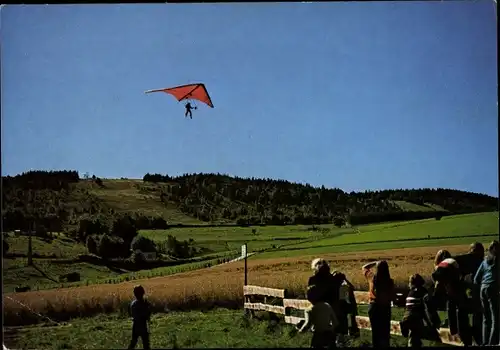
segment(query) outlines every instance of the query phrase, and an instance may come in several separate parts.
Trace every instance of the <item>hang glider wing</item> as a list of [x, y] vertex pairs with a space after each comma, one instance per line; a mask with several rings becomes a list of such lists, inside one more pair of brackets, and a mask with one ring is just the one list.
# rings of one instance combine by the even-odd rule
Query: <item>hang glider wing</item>
[[172, 95], [179, 101], [191, 99], [195, 99], [204, 103], [208, 105], [209, 107], [214, 108], [213, 104], [210, 97], [205, 85], [200, 83], [201, 84], [192, 84], [179, 86], [170, 88], [151, 90], [146, 91], [145, 93], [160, 92], [164, 92]]

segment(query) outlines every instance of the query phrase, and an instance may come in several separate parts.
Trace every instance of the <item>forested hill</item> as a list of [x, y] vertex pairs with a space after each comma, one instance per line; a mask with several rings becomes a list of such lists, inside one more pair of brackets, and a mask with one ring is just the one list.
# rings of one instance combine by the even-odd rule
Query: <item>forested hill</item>
[[340, 189], [317, 188], [307, 185], [280, 180], [232, 177], [218, 174], [189, 174], [176, 177], [147, 173], [142, 180], [112, 180], [86, 176], [82, 179], [76, 171], [31, 171], [12, 177], [2, 177], [2, 196], [3, 202], [2, 215], [4, 230], [24, 228], [28, 222], [35, 220], [41, 225], [51, 230], [60, 230], [79, 226], [81, 220], [110, 219], [118, 215], [125, 214], [135, 217], [138, 228], [164, 228], [167, 224], [232, 224], [247, 225], [270, 224], [306, 224], [335, 223], [340, 225], [349, 221], [352, 225], [374, 222], [419, 219], [454, 214], [490, 211], [498, 211], [498, 198], [485, 195], [447, 189], [388, 190], [346, 193]]
[[317, 223], [330, 222], [336, 217], [343, 217], [357, 223], [367, 220], [371, 222], [380, 221], [429, 217], [442, 215], [488, 211], [495, 211], [498, 207], [498, 198], [485, 195], [450, 189], [402, 189], [378, 191], [354, 192], [347, 193], [338, 188], [328, 189], [324, 187], [316, 188], [306, 184], [298, 184], [283, 180], [243, 178], [217, 174], [188, 174], [177, 177], [155, 174], [146, 174], [142, 180], [146, 183], [155, 183], [161, 186], [160, 194], [163, 202], [177, 203], [180, 210], [205, 221], [223, 219], [232, 222], [236, 221], [254, 224], [261, 222], [263, 217], [267, 223]]

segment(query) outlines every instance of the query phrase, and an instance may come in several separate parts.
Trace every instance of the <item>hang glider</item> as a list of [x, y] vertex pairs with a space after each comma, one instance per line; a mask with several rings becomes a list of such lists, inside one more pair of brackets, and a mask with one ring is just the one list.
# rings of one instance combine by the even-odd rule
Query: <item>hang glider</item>
[[209, 106], [209, 107], [214, 108], [212, 101], [208, 92], [204, 84], [200, 83], [196, 84], [192, 84], [179, 86], [168, 88], [151, 90], [145, 91], [145, 93], [164, 92], [170, 94], [176, 98], [179, 102], [185, 100], [197, 100], [202, 102]]

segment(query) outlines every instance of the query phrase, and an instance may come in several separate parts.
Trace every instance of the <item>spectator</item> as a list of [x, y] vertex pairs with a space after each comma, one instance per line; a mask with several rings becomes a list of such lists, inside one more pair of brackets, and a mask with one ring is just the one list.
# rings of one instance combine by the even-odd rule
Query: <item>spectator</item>
[[[389, 348], [390, 344], [391, 307], [391, 303], [395, 298], [394, 282], [390, 275], [388, 265], [386, 261], [379, 261], [366, 264], [362, 267], [363, 273], [369, 284], [369, 295], [370, 303], [368, 312], [372, 331], [372, 343], [373, 347]], [[375, 274], [371, 269], [376, 266], [377, 270]]]
[[312, 307], [306, 310], [305, 311], [305, 322], [299, 330], [299, 332], [303, 332], [312, 326], [313, 334], [311, 342], [311, 348], [321, 349], [322, 348], [326, 348], [331, 349], [336, 347], [335, 340], [335, 329], [338, 324], [337, 318], [331, 306], [327, 303], [321, 300], [321, 295], [323, 291], [319, 287], [312, 285], [307, 288], [307, 299], [312, 303]]
[[432, 275], [432, 279], [436, 284], [443, 292], [446, 298], [447, 302], [448, 317], [450, 332], [453, 335], [458, 334], [466, 347], [472, 345], [472, 338], [468, 315], [467, 300], [465, 285], [461, 277], [459, 265], [454, 258], [447, 258], [439, 262]]
[[[447, 301], [446, 292], [443, 285], [436, 281], [435, 280], [433, 296], [434, 304], [438, 308], [436, 309], [446, 311], [447, 309]], [[450, 251], [445, 250], [439, 250], [436, 255], [434, 260], [434, 264], [435, 270], [439, 264], [444, 260], [451, 257]]]
[[472, 315], [472, 336], [477, 345], [482, 344], [482, 325], [483, 321], [480, 291], [480, 285], [474, 284], [474, 277], [484, 259], [484, 247], [480, 242], [476, 242], [471, 244], [469, 252], [467, 254], [459, 255], [454, 258], [458, 263], [462, 277], [464, 281], [466, 290], [470, 291], [471, 299], [472, 300], [466, 304], [471, 305], [469, 312]]
[[[339, 274], [343, 281], [340, 287], [339, 296], [339, 316], [338, 314], [339, 325], [337, 329], [338, 345], [343, 346], [347, 334], [348, 334], [355, 338], [359, 337], [359, 329], [356, 322], [357, 308], [354, 292], [354, 287], [347, 279], [344, 274], [336, 271], [332, 274], [335, 278]], [[350, 328], [349, 325], [349, 320], [350, 322]]]
[[144, 288], [139, 285], [134, 287], [133, 291], [135, 298], [131, 303], [130, 308], [130, 314], [133, 320], [132, 335], [132, 339], [129, 346], [129, 349], [134, 349], [137, 344], [139, 336], [141, 337], [144, 349], [150, 349], [150, 344], [148, 324], [150, 322], [151, 312], [151, 308], [149, 302], [144, 298], [145, 292]]
[[414, 347], [418, 348], [422, 347], [422, 340], [426, 335], [426, 328], [432, 331], [432, 339], [439, 339], [439, 335], [437, 331], [440, 325], [440, 320], [436, 310], [432, 306], [431, 300], [427, 290], [424, 286], [425, 282], [423, 278], [419, 274], [415, 274], [410, 277], [409, 285], [410, 290], [406, 300], [404, 319], [400, 322], [402, 334], [406, 337], [408, 337], [408, 347]]
[[339, 301], [339, 289], [343, 281], [342, 276], [340, 275], [333, 276], [330, 272], [330, 267], [326, 260], [319, 258], [313, 260], [311, 266], [315, 274], [308, 279], [308, 286], [314, 285], [319, 288], [320, 300], [328, 303], [332, 307], [338, 319], [340, 314]]
[[486, 258], [481, 264], [474, 278], [474, 283], [480, 286], [480, 293], [483, 312], [483, 335], [482, 337], [483, 341], [482, 345], [499, 345], [499, 292], [500, 288], [498, 275], [497, 254], [499, 242], [495, 241], [490, 244], [488, 250], [488, 254]]

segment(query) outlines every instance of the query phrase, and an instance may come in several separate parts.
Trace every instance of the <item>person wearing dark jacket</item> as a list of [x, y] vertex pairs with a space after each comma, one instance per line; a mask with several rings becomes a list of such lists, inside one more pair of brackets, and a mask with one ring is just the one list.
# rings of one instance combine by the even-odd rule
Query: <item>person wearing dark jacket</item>
[[320, 294], [319, 301], [328, 303], [332, 308], [339, 320], [342, 314], [339, 301], [339, 293], [340, 287], [345, 277], [343, 274], [331, 275], [330, 266], [326, 260], [319, 258], [313, 260], [311, 266], [315, 274], [308, 279], [308, 287], [315, 285], [318, 289]]
[[343, 274], [331, 275], [330, 268], [326, 260], [318, 258], [312, 261], [312, 268], [315, 274], [309, 278], [308, 282], [308, 286], [315, 285], [320, 288], [322, 301], [328, 302], [337, 313], [339, 297], [339, 289], [344, 279]]
[[144, 349], [150, 349], [150, 340], [148, 326], [148, 322], [150, 321], [151, 313], [151, 307], [148, 301], [144, 298], [145, 292], [144, 288], [139, 285], [134, 287], [133, 291], [135, 298], [131, 303], [129, 311], [131, 316], [133, 320], [132, 333], [132, 339], [129, 346], [129, 349], [134, 349], [137, 344], [139, 336], [140, 338], [141, 336]]
[[497, 255], [499, 242], [494, 240], [489, 247], [487, 257], [481, 264], [474, 278], [474, 284], [480, 287], [480, 292], [483, 311], [483, 341], [482, 345], [499, 345], [499, 329], [500, 325], [499, 320], [499, 293], [500, 289], [498, 265], [497, 260]]
[[[410, 277], [409, 285], [410, 289], [406, 299], [405, 312], [403, 319], [400, 323], [403, 336], [408, 337], [408, 347], [422, 347], [422, 339], [428, 337], [432, 338], [432, 340], [440, 339], [437, 330], [440, 326], [441, 321], [437, 312], [433, 307], [430, 297], [427, 290], [424, 286], [425, 282], [423, 278], [419, 274], [415, 274]], [[433, 333], [426, 332], [426, 329]]]
[[468, 314], [466, 288], [462, 279], [458, 263], [452, 258], [447, 258], [440, 262], [435, 268], [435, 270], [432, 274], [432, 278], [438, 287], [443, 289], [447, 300], [448, 317], [450, 332], [453, 335], [458, 334], [461, 340], [466, 347], [472, 345], [472, 338]]
[[[390, 344], [391, 314], [391, 304], [396, 298], [393, 279], [390, 276], [388, 265], [386, 261], [379, 261], [366, 264], [362, 267], [363, 273], [369, 285], [369, 295], [370, 303], [368, 313], [372, 330], [372, 345], [376, 348], [388, 348]], [[375, 274], [371, 269], [376, 266], [377, 270]]]
[[454, 258], [458, 263], [465, 286], [471, 297], [468, 303], [471, 306], [469, 312], [472, 316], [472, 336], [477, 345], [482, 344], [482, 327], [483, 321], [480, 292], [480, 286], [474, 284], [474, 277], [484, 259], [484, 247], [480, 242], [476, 242], [471, 244], [469, 252], [467, 254], [459, 255]]

